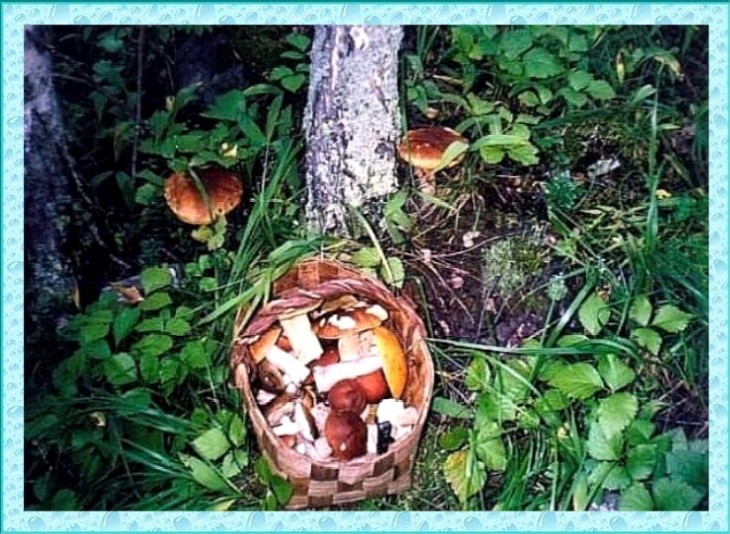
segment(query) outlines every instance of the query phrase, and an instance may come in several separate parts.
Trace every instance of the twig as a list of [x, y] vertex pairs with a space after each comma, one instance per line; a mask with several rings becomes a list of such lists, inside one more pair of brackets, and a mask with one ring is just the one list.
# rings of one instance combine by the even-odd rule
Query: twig
[[137, 172], [138, 148], [141, 125], [142, 91], [143, 65], [144, 39], [145, 26], [140, 26], [139, 31], [137, 53], [137, 97], [135, 119], [135, 130], [132, 150], [131, 173], [132, 180], [135, 180]]

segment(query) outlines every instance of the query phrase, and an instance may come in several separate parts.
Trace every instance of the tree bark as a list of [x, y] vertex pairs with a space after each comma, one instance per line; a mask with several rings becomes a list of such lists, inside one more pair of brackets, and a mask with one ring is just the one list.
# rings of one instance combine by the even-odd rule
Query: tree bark
[[26, 317], [35, 322], [39, 315], [56, 314], [64, 310], [58, 308], [60, 302], [71, 303], [70, 269], [63, 252], [64, 229], [69, 218], [71, 199], [68, 178], [65, 174], [66, 165], [62, 120], [53, 81], [51, 53], [48, 49], [49, 29], [37, 26], [26, 26], [24, 50], [24, 144], [25, 184], [24, 193], [25, 215], [24, 221], [25, 255]]
[[395, 171], [395, 149], [401, 126], [398, 110], [398, 51], [403, 35], [402, 28], [397, 26], [321, 26], [316, 28], [313, 43], [309, 93], [304, 119], [305, 136], [307, 141], [306, 166], [307, 199], [305, 213], [308, 228], [314, 232], [350, 235], [348, 224], [348, 207], [358, 208], [362, 213], [377, 217], [381, 211], [383, 198], [398, 189]]

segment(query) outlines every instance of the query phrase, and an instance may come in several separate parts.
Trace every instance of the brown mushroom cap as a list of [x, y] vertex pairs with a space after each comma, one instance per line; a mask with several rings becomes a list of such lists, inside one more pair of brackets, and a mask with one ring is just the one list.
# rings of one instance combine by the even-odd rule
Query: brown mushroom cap
[[260, 363], [266, 356], [270, 348], [276, 344], [280, 338], [282, 330], [282, 328], [277, 326], [273, 326], [262, 334], [259, 339], [250, 345], [250, 353], [255, 363]]
[[338, 412], [352, 412], [356, 414], [362, 413], [367, 404], [365, 393], [363, 389], [355, 379], [345, 379], [335, 384], [328, 393], [328, 400], [333, 411]]
[[403, 394], [405, 388], [408, 372], [408, 367], [405, 353], [399, 340], [395, 334], [387, 328], [381, 326], [373, 329], [373, 340], [383, 361], [383, 372], [391, 393], [395, 399], [399, 399]]
[[375, 404], [388, 397], [391, 395], [390, 389], [386, 380], [383, 370], [381, 369], [373, 372], [356, 378], [355, 380], [363, 391], [364, 392], [367, 403]]
[[195, 170], [208, 195], [210, 203], [210, 211], [193, 178], [183, 173], [174, 173], [165, 182], [165, 198], [169, 207], [181, 221], [189, 224], [200, 225], [210, 224], [214, 219], [226, 214], [239, 205], [243, 191], [241, 181], [236, 173], [220, 168], [206, 168]]
[[[461, 134], [449, 128], [441, 127], [426, 127], [408, 131], [398, 147], [399, 157], [413, 166], [424, 171], [432, 171], [438, 167], [445, 152], [452, 143], [457, 141], [465, 143], [469, 143]], [[452, 167], [460, 163], [466, 154], [462, 154], [450, 162], [446, 167]]]
[[363, 331], [368, 330], [380, 325], [383, 319], [376, 314], [368, 312], [368, 308], [357, 308], [349, 311], [339, 312], [323, 317], [316, 322], [314, 326], [315, 335], [323, 339], [337, 339], [343, 337], [348, 337]]
[[328, 416], [325, 426], [325, 435], [329, 444], [333, 451], [333, 455], [336, 459], [343, 460], [348, 460], [365, 454], [367, 449], [367, 429], [366, 425], [358, 415], [351, 412], [333, 412]]

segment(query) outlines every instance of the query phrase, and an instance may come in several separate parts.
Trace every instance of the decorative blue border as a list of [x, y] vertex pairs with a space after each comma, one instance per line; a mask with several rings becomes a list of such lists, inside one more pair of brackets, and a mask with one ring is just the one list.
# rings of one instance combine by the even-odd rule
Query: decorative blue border
[[[418, 3], [276, 3], [240, 4], [168, 3], [8, 4], [2, 6], [2, 265], [2, 531], [192, 530], [307, 531], [359, 530], [398, 531], [431, 530], [481, 531], [485, 530], [728, 531], [728, 428], [727, 421], [728, 347], [727, 329], [728, 131], [728, 4], [709, 3], [535, 3]], [[702, 24], [710, 27], [710, 273], [710, 347], [712, 375], [710, 386], [710, 448], [711, 454], [710, 511], [700, 513], [569, 513], [350, 512], [106, 513], [25, 513], [23, 509], [23, 209], [23, 25], [32, 24], [453, 24]]]

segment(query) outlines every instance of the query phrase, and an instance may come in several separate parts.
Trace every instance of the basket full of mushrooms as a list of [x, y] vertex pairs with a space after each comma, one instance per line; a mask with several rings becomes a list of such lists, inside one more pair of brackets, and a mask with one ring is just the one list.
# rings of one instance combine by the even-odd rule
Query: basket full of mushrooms
[[434, 369], [426, 344], [424, 326], [407, 297], [393, 295], [382, 283], [340, 262], [321, 259], [303, 260], [273, 284], [270, 301], [252, 314], [240, 309], [236, 322], [231, 364], [236, 385], [240, 390], [261, 451], [275, 473], [289, 480], [294, 490], [287, 509], [316, 508], [398, 493], [410, 487], [413, 463], [433, 392]]

